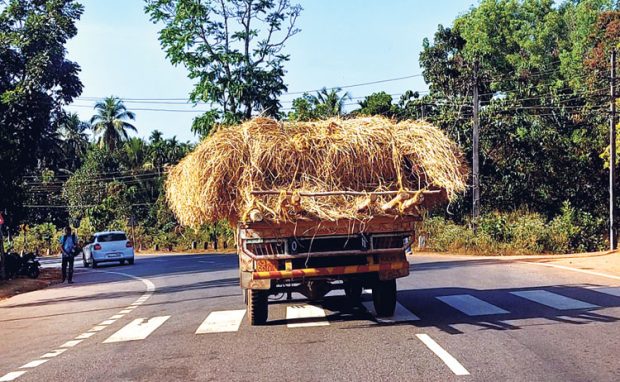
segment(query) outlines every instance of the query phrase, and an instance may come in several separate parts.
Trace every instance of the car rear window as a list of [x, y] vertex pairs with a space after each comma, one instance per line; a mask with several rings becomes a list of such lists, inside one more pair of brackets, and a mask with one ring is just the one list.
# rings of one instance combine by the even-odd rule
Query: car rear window
[[105, 242], [122, 241], [127, 240], [126, 234], [122, 233], [111, 233], [109, 234], [103, 234], [98, 236], [98, 242]]

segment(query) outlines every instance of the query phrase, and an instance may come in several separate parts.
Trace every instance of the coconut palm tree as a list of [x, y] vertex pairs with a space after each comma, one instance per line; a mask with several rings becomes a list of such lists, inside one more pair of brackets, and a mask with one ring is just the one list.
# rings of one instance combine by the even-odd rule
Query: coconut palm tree
[[314, 104], [321, 114], [326, 117], [333, 117], [342, 115], [344, 112], [344, 106], [346, 101], [351, 99], [350, 93], [346, 92], [341, 96], [338, 94], [343, 90], [340, 88], [333, 88], [328, 91], [325, 87], [318, 91], [316, 96], [313, 96]]
[[69, 113], [64, 116], [60, 125], [60, 135], [63, 141], [63, 147], [65, 155], [67, 159], [67, 163], [70, 167], [73, 170], [79, 167], [80, 163], [88, 148], [89, 144], [89, 138], [86, 131], [90, 128], [90, 123], [82, 121], [77, 113]]
[[97, 113], [91, 119], [90, 123], [101, 147], [113, 151], [120, 146], [120, 143], [129, 139], [128, 134], [128, 130], [137, 132], [136, 127], [127, 121], [130, 120], [135, 120], [135, 114], [127, 110], [122, 101], [119, 97], [110, 96], [101, 101], [97, 102], [94, 108]]

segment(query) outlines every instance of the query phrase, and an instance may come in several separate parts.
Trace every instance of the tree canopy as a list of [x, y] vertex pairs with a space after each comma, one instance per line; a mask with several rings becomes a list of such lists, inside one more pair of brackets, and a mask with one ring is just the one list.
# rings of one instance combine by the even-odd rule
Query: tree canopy
[[192, 128], [195, 133], [207, 135], [214, 125], [235, 123], [250, 118], [255, 111], [274, 117], [279, 116], [281, 105], [278, 97], [288, 89], [284, 83], [284, 64], [289, 58], [283, 51], [287, 40], [299, 32], [296, 22], [302, 10], [300, 5], [291, 4], [290, 0], [240, 0], [218, 1], [182, 0], [146, 0], [146, 10], [154, 23], [163, 24], [159, 36], [160, 42], [170, 61], [175, 65], [181, 64], [188, 70], [190, 78], [196, 81], [189, 98], [195, 103], [204, 102], [211, 106], [210, 111], [195, 119]]

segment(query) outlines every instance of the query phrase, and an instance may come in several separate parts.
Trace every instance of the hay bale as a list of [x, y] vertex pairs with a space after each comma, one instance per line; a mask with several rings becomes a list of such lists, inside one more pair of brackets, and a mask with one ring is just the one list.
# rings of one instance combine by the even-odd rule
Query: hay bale
[[[466, 188], [467, 171], [459, 149], [441, 130], [425, 122], [408, 121], [396, 123], [380, 116], [352, 119], [309, 122], [279, 122], [264, 118], [257, 118], [240, 125], [219, 130], [199, 144], [195, 150], [170, 170], [166, 185], [166, 197], [171, 208], [182, 224], [193, 226], [224, 219], [234, 225], [239, 221], [249, 221], [250, 210], [256, 216], [257, 210], [265, 221], [287, 222], [302, 219], [334, 220], [345, 219], [366, 219], [379, 214], [405, 214], [413, 209], [392, 208], [384, 212], [380, 207], [390, 203], [396, 195], [401, 195], [395, 205], [406, 202], [405, 196], [414, 196], [419, 189], [440, 190], [440, 196], [423, 200], [452, 199]], [[252, 194], [258, 190], [275, 192], [261, 195]], [[335, 192], [328, 195], [314, 196], [326, 192]], [[386, 191], [393, 192], [379, 195], [372, 194]], [[374, 203], [367, 203], [371, 195]], [[366, 208], [358, 208], [366, 202]]]

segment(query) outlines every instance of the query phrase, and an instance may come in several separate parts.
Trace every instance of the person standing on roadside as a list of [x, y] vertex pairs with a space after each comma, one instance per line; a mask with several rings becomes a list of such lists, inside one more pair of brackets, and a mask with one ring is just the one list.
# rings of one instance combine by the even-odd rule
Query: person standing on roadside
[[67, 279], [69, 284], [73, 283], [72, 279], [73, 275], [74, 262], [75, 252], [77, 249], [77, 244], [78, 244], [76, 235], [71, 232], [71, 227], [67, 226], [64, 231], [64, 235], [60, 239], [61, 249], [62, 263], [62, 280], [63, 284]]

